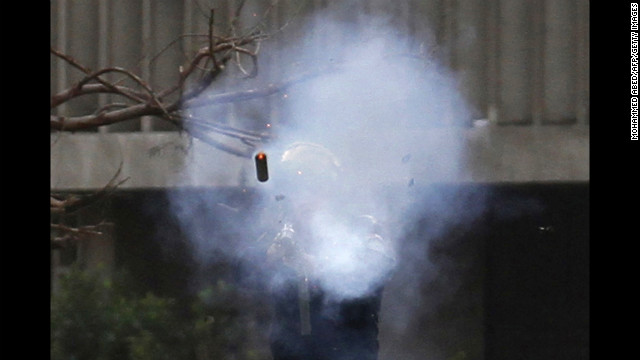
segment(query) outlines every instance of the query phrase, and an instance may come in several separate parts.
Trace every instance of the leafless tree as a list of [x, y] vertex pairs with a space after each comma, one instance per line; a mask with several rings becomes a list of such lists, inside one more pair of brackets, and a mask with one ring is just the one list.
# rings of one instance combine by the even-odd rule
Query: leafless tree
[[[272, 35], [257, 27], [244, 34], [239, 34], [236, 25], [245, 1], [240, 1], [227, 34], [215, 33], [215, 10], [211, 9], [208, 15], [208, 33], [185, 35], [203, 38], [202, 45], [185, 64], [177, 69], [177, 82], [163, 89], [154, 88], [139, 75], [128, 69], [113, 66], [95, 70], [87, 68], [71, 56], [51, 47], [51, 55], [84, 74], [83, 78], [62, 91], [51, 96], [51, 107], [50, 128], [52, 132], [74, 132], [151, 116], [168, 122], [187, 134], [223, 151], [242, 157], [251, 156], [251, 149], [269, 138], [269, 133], [239, 128], [210, 119], [195, 118], [185, 110], [206, 106], [239, 102], [272, 95], [308, 77], [304, 75], [277, 83], [267, 84], [260, 88], [211, 95], [207, 90], [211, 88], [220, 75], [233, 65], [247, 77], [255, 77], [258, 71], [257, 60], [261, 42]], [[106, 186], [95, 193], [85, 196], [51, 194], [51, 214], [66, 214], [74, 212], [105, 197], [126, 180], [119, 179], [119, 170]], [[111, 94], [114, 101], [96, 109], [91, 113], [75, 116], [62, 116], [54, 114], [59, 106], [75, 99], [96, 94]], [[85, 234], [100, 234], [99, 226], [75, 227], [52, 224], [52, 246], [58, 246], [79, 239]], [[236, 139], [243, 144], [244, 148], [237, 148], [210, 137], [213, 133]], [[114, 75], [120, 75], [119, 80], [113, 81], [108, 78]], [[155, 55], [154, 59], [163, 55], [164, 50]], [[176, 39], [166, 47], [173, 45], [181, 39]]]

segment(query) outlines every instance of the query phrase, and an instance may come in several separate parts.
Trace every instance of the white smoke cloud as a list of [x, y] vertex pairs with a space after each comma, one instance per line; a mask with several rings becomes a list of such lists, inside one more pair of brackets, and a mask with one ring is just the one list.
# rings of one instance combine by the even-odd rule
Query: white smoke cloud
[[[249, 221], [241, 216], [235, 217], [246, 222], [235, 227], [247, 232], [247, 237], [260, 235], [262, 229], [248, 225], [257, 224], [262, 227], [277, 227], [280, 208], [292, 202], [301, 203], [308, 194], [290, 186], [283, 187], [277, 161], [282, 151], [293, 142], [306, 141], [325, 146], [340, 159], [343, 171], [339, 179], [341, 191], [323, 193], [326, 206], [310, 214], [308, 228], [316, 240], [314, 249], [318, 257], [324, 261], [322, 283], [337, 296], [350, 297], [362, 295], [387, 275], [387, 264], [370, 258], [359, 259], [354, 243], [357, 236], [346, 218], [360, 214], [372, 214], [385, 226], [382, 235], [397, 246], [422, 216], [431, 215], [440, 220], [432, 222], [416, 248], [399, 252], [405, 256], [399, 260], [411, 262], [403, 266], [418, 276], [428, 271], [437, 272], [425, 257], [429, 240], [443, 234], [452, 223], [451, 218], [461, 218], [464, 209], [446, 201], [450, 196], [427, 186], [426, 179], [454, 180], [464, 172], [462, 154], [464, 139], [454, 140], [447, 132], [446, 125], [470, 119], [470, 110], [456, 87], [455, 75], [433, 60], [420, 57], [411, 38], [392, 26], [383, 18], [359, 18], [358, 24], [339, 20], [332, 12], [317, 14], [299, 36], [299, 42], [289, 43], [281, 49], [264, 48], [279, 52], [278, 57], [291, 66], [279, 64], [280, 80], [288, 79], [297, 72], [328, 69], [319, 75], [287, 88], [286, 99], [279, 102], [278, 118], [273, 121], [274, 140], [260, 148], [268, 154], [271, 179], [265, 183], [246, 181], [263, 195], [264, 202], [257, 206], [261, 213], [271, 215], [273, 220]], [[185, 210], [193, 199], [175, 197], [175, 202], [180, 205], [186, 215], [207, 217], [207, 211], [218, 211], [225, 199], [211, 199], [211, 203], [194, 212]], [[215, 170], [202, 168], [202, 163], [195, 161], [183, 169], [187, 175], [197, 177], [204, 173], [215, 179]], [[406, 286], [410, 300], [417, 300], [420, 278], [406, 278], [401, 280]], [[397, 308], [396, 319], [405, 324], [411, 321], [411, 313], [420, 304], [416, 302], [404, 309]], [[247, 253], [224, 244], [214, 245], [207, 239], [206, 248], [219, 246], [229, 257]], [[345, 273], [355, 273], [361, 282], [356, 285], [345, 281]], [[210, 149], [201, 151], [197, 143], [193, 149], [197, 157], [209, 157]], [[480, 213], [482, 204], [474, 204], [470, 218]], [[200, 233], [199, 242], [206, 234], [206, 230], [191, 230], [192, 234]], [[260, 72], [274, 74], [272, 69], [261, 67]], [[284, 200], [274, 200], [276, 195], [284, 195]], [[431, 52], [422, 48], [420, 54]], [[432, 208], [422, 208], [427, 202]]]
[[[455, 85], [455, 77], [438, 64], [413, 56], [415, 50], [408, 47], [411, 39], [385, 24], [384, 20], [372, 18], [370, 26], [339, 21], [329, 16], [316, 18], [313, 24], [322, 28], [322, 37], [302, 36], [303, 44], [292, 44], [282, 51], [285, 55], [298, 54], [291, 62], [320, 68], [327, 67], [332, 69], [325, 74], [299, 84], [289, 89], [281, 112], [288, 127], [278, 130], [278, 141], [271, 144], [266, 151], [275, 154], [294, 141], [308, 141], [326, 146], [340, 159], [344, 170], [339, 182], [344, 191], [337, 191], [325, 201], [333, 202], [333, 210], [346, 206], [372, 214], [394, 229], [408, 229], [416, 219], [424, 214], [423, 209], [415, 208], [421, 197], [440, 195], [419, 193], [411, 186], [426, 178], [454, 178], [461, 173], [463, 139], [458, 143], [444, 142], [433, 134], [442, 134], [442, 126], [449, 121], [468, 118], [469, 112]], [[325, 221], [316, 237], [329, 239], [345, 231], [338, 222], [333, 225]], [[287, 187], [289, 199], [304, 196]], [[349, 246], [327, 247], [322, 250], [344, 251]], [[345, 258], [336, 254], [325, 258], [339, 262]], [[339, 276], [334, 288], [346, 291]], [[403, 237], [403, 230], [395, 230], [392, 236]], [[343, 263], [327, 265], [334, 268], [345, 268]], [[322, 41], [321, 52], [319, 46], [312, 39]], [[265, 185], [267, 191], [279, 191]]]

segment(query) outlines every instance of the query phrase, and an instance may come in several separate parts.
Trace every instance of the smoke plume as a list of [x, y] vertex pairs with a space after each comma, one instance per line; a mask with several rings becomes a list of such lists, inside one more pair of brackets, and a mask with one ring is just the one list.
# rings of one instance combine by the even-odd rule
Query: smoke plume
[[[457, 202], [449, 202], [456, 195], [442, 193], [442, 189], [430, 187], [430, 182], [454, 180], [464, 172], [462, 157], [463, 138], [453, 142], [451, 136], [446, 136], [447, 125], [470, 116], [468, 107], [458, 91], [454, 74], [426, 55], [432, 52], [394, 27], [384, 17], [358, 18], [358, 24], [338, 19], [335, 12], [317, 14], [308, 21], [309, 29], [302, 28], [298, 40], [277, 49], [265, 45], [264, 51], [281, 60], [276, 70], [262, 67], [260, 71], [277, 77], [273, 81], [288, 79], [301, 71], [316, 73], [312, 77], [288, 87], [285, 93], [277, 94], [277, 118], [263, 121], [272, 125], [274, 139], [260, 148], [269, 156], [269, 181], [260, 184], [251, 173], [252, 160], [239, 160], [247, 162], [243, 181], [260, 195], [261, 202], [252, 206], [257, 210], [249, 215], [262, 215], [261, 221], [249, 221], [241, 215], [234, 216], [242, 223], [225, 225], [248, 238], [258, 238], [266, 228], [282, 226], [277, 215], [282, 207], [292, 203], [301, 203], [310, 193], [290, 185], [279, 167], [280, 155], [290, 145], [298, 141], [319, 144], [331, 151], [340, 160], [339, 188], [322, 193], [325, 207], [307, 214], [309, 232], [313, 232], [315, 250], [323, 260], [329, 258], [323, 283], [336, 297], [360, 296], [388, 275], [387, 263], [377, 259], [355, 260], [358, 254], [351, 254], [350, 239], [358, 235], [346, 219], [362, 214], [374, 215], [382, 229], [382, 236], [390, 242], [389, 252], [409, 273], [437, 275], [437, 270], [425, 257], [429, 240], [443, 234], [452, 224], [453, 217], [458, 223], [483, 211], [480, 202], [463, 210]], [[174, 202], [194, 238], [198, 249], [217, 249], [229, 257], [265, 255], [249, 253], [228, 243], [218, 244], [206, 239], [208, 212], [219, 211], [225, 206], [238, 211], [226, 198], [198, 199], [176, 196]], [[424, 216], [432, 216], [426, 233], [420, 233], [421, 241], [412, 242], [413, 249], [399, 248], [410, 243], [403, 240]], [[404, 309], [395, 306], [395, 326], [401, 328], [411, 321], [411, 311], [421, 305], [414, 302]], [[189, 176], [214, 178], [219, 175], [214, 170], [187, 164], [183, 172]], [[406, 285], [405, 300], [417, 300], [420, 278], [405, 278], [400, 280]], [[196, 157], [210, 157], [211, 150], [196, 142], [192, 149]], [[345, 283], [345, 273], [355, 273], [360, 283]], [[247, 104], [243, 112], [260, 113], [259, 105]], [[218, 115], [198, 108], [200, 117]]]

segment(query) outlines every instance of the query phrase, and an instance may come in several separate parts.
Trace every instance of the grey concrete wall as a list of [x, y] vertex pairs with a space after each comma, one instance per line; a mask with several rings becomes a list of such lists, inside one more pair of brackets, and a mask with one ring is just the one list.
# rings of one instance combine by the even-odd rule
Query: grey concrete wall
[[[258, 184], [255, 178], [252, 160], [236, 157], [189, 139], [176, 133], [159, 133], [53, 134], [51, 140], [51, 185], [53, 190], [86, 190], [102, 188], [114, 175], [122, 165], [121, 178], [130, 178], [121, 187], [126, 188], [156, 188], [182, 186], [254, 186]], [[449, 147], [461, 145], [459, 157], [461, 168], [456, 171], [434, 171], [429, 162], [415, 164], [414, 178], [415, 183], [434, 183], [482, 182], [495, 183], [589, 181], [589, 126], [508, 127], [488, 125], [483, 127], [464, 128], [434, 129], [424, 141], [438, 141], [443, 147], [432, 147], [432, 152], [420, 154], [420, 158], [436, 162]], [[403, 183], [409, 180], [396, 173], [387, 173], [378, 177], [383, 183]], [[382, 154], [379, 158], [362, 161], [371, 161], [371, 168], [377, 167], [374, 161], [393, 161]], [[412, 136], [398, 132], [394, 136]]]
[[[472, 118], [460, 120], [458, 125], [469, 125], [474, 119], [494, 116], [501, 124], [589, 124], [589, 2], [585, 0], [549, 0], [532, 2], [525, 0], [418, 0], [349, 2], [349, 6], [339, 6], [346, 3], [317, 0], [279, 0], [276, 7], [269, 10], [269, 1], [246, 1], [240, 24], [244, 29], [260, 24], [265, 32], [273, 32], [273, 38], [264, 44], [260, 59], [261, 69], [270, 69], [267, 77], [276, 76], [287, 63], [281, 54], [273, 53], [271, 49], [291, 43], [299, 37], [303, 28], [315, 22], [308, 15], [331, 8], [339, 19], [362, 25], [367, 16], [380, 16], [401, 32], [408, 35], [412, 54], [427, 61], [438, 60], [458, 74], [460, 87], [466, 98], [474, 107]], [[177, 78], [177, 69], [193, 51], [203, 45], [202, 37], [180, 35], [206, 34], [210, 7], [215, 7], [219, 32], [227, 27], [238, 1], [144, 0], [139, 2], [58, 0], [51, 3], [51, 42], [53, 47], [72, 56], [91, 69], [107, 66], [120, 66], [132, 70], [156, 88], [166, 86]], [[53, 58], [51, 90], [54, 94], [80, 79], [81, 74]], [[166, 123], [149, 118], [100, 128], [105, 132], [171, 130]], [[97, 98], [85, 99], [55, 109], [60, 115], [92, 112], [97, 105], [110, 102], [108, 95]], [[324, 32], [322, 26], [318, 25], [317, 36], [331, 43], [339, 40]], [[149, 60], [162, 51], [162, 56]], [[229, 117], [233, 121], [233, 110]]]
[[[531, 182], [588, 180], [589, 68], [589, 2], [585, 0], [549, 0], [534, 2], [523, 0], [444, 0], [365, 1], [340, 8], [337, 2], [318, 0], [282, 0], [268, 12], [270, 1], [248, 1], [239, 23], [246, 28], [261, 22], [263, 29], [274, 30], [286, 25], [285, 29], [264, 44], [260, 57], [261, 69], [268, 69], [264, 81], [276, 81], [286, 63], [282, 53], [270, 50], [295, 42], [304, 27], [316, 23], [307, 15], [330, 8], [340, 12], [335, 16], [358, 25], [368, 16], [382, 16], [399, 31], [408, 34], [415, 57], [429, 61], [436, 60], [452, 70], [458, 78], [459, 89], [472, 107], [468, 118], [458, 119], [452, 128], [435, 130], [429, 134], [446, 147], [463, 142], [464, 170], [435, 173], [425, 170], [414, 180], [426, 182]], [[51, 45], [69, 54], [88, 67], [121, 66], [132, 70], [155, 86], [166, 86], [190, 52], [202, 45], [202, 38], [186, 35], [169, 48], [164, 47], [182, 34], [206, 34], [209, 6], [215, 6], [217, 30], [227, 27], [237, 1], [198, 2], [191, 0], [176, 2], [171, 0], [130, 2], [120, 0], [87, 2], [72, 0], [59, 0], [51, 3]], [[176, 133], [153, 131], [168, 130], [166, 123], [152, 117], [101, 127], [97, 134], [52, 134], [52, 189], [94, 189], [106, 184], [122, 162], [124, 176], [131, 177], [124, 186], [134, 188], [148, 187], [230, 185], [251, 177], [251, 162], [212, 150], [186, 151], [190, 142]], [[244, 114], [242, 105], [223, 106], [216, 114], [222, 122], [242, 128], [252, 128], [264, 123], [279, 124], [278, 97], [261, 99], [262, 115]], [[52, 57], [52, 94], [62, 90], [81, 78], [80, 73]], [[103, 95], [66, 104], [54, 110], [58, 114], [86, 114], [116, 99]], [[187, 162], [204, 170], [194, 178], [185, 178], [182, 170]], [[336, 41], [320, 25], [314, 35], [326, 41]], [[509, 126], [472, 127], [475, 119], [489, 119], [492, 124]], [[163, 55], [150, 63], [151, 56], [161, 51]], [[223, 80], [218, 87], [223, 90], [226, 86]]]

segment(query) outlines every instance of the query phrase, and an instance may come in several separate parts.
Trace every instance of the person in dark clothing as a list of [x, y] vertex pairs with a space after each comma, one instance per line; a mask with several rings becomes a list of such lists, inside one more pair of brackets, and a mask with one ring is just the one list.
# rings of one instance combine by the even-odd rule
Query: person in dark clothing
[[[352, 210], [328, 200], [339, 172], [339, 164], [328, 150], [315, 144], [301, 143], [290, 147], [282, 157], [282, 168], [290, 170], [296, 181], [286, 183], [289, 195], [279, 197], [284, 210], [277, 222], [281, 229], [273, 236], [266, 252], [266, 272], [269, 278], [270, 295], [273, 308], [273, 319], [269, 337], [273, 360], [376, 360], [378, 355], [378, 324], [383, 291], [394, 265], [394, 256], [388, 241], [382, 235], [382, 229], [374, 217], [369, 215], [351, 215]], [[323, 173], [314, 172], [308, 167], [317, 166]], [[301, 175], [313, 177], [310, 181]]]
[[[294, 359], [325, 360], [340, 360], [345, 359], [376, 360], [378, 351], [378, 327], [379, 315], [386, 274], [382, 274], [382, 279], [374, 280], [363, 277], [359, 279], [350, 279], [346, 273], [328, 277], [322, 271], [322, 264], [316, 264], [313, 256], [306, 253], [296, 255], [295, 251], [283, 249], [275, 250], [272, 248], [290, 246], [280, 244], [279, 233], [269, 253], [272, 262], [279, 261], [272, 268], [271, 300], [273, 304], [273, 320], [270, 337], [272, 353], [275, 360]], [[383, 258], [374, 261], [382, 266], [374, 271], [391, 267], [392, 259]], [[371, 257], [380, 256], [369, 249], [362, 248], [362, 255]], [[302, 256], [305, 260], [293, 259], [292, 256]], [[334, 289], [336, 280], [340, 282], [339, 289]], [[370, 281], [366, 284], [356, 283], [357, 280]], [[374, 260], [369, 259], [373, 265]]]

